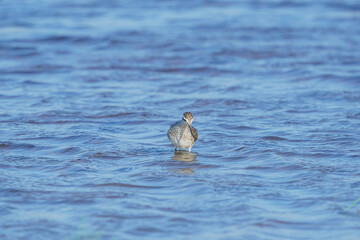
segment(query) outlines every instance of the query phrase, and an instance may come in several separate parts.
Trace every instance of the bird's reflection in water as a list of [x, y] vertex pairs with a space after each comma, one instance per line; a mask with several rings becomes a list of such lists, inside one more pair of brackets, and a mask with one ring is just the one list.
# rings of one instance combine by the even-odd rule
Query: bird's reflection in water
[[174, 152], [174, 157], [173, 155], [172, 160], [175, 160], [183, 162], [192, 162], [196, 160], [197, 156], [197, 155], [191, 152], [190, 152], [183, 150], [178, 150]]
[[[174, 152], [174, 157], [173, 155], [172, 160], [189, 163], [195, 161], [197, 157], [197, 155], [191, 152], [186, 151], [182, 150], [179, 150]], [[178, 173], [187, 174], [192, 174], [195, 172], [193, 168], [189, 167], [185, 167], [187, 168], [178, 168], [171, 170]]]

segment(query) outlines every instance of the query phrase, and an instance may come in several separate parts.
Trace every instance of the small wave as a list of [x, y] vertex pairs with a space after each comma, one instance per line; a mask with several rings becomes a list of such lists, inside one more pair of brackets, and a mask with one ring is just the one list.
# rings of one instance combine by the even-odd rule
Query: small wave
[[3, 70], [2, 73], [5, 74], [30, 74], [49, 73], [55, 73], [66, 72], [72, 69], [73, 67], [68, 65], [64, 65], [44, 64], [37, 64], [39, 65], [27, 66], [22, 66], [22, 68], [18, 68]]
[[20, 143], [6, 142], [2, 142], [4, 143], [0, 143], [0, 149], [6, 150], [23, 149], [32, 149], [36, 147], [36, 146], [32, 144]]
[[95, 188], [101, 187], [99, 188], [108, 187], [126, 188], [132, 188], [149, 189], [155, 189], [166, 188], [166, 186], [159, 186], [141, 185], [130, 184], [120, 183], [104, 183], [102, 184], [87, 184], [83, 186], [88, 187], [97, 187]]
[[59, 150], [56, 151], [56, 153], [61, 154], [74, 154], [82, 152], [82, 149], [78, 147], [66, 147], [68, 148], [63, 148]]
[[174, 68], [165, 67], [167, 68], [160, 68], [156, 70], [157, 72], [168, 73], [178, 73], [176, 72], [183, 73], [189, 73], [206, 72], [212, 70], [214, 70], [208, 67], [199, 67], [181, 68], [172, 67]]
[[266, 140], [279, 141], [285, 141], [289, 139], [287, 139], [282, 137], [274, 136], [267, 136], [260, 138]]
[[104, 118], [108, 118], [121, 117], [125, 116], [134, 115], [134, 113], [127, 112], [123, 112], [121, 113], [112, 114], [100, 115], [102, 114], [97, 115], [93, 115], [85, 116], [85, 118], [93, 118], [95, 119], [100, 118], [98, 119]]
[[87, 36], [73, 36], [57, 35], [53, 35], [55, 36], [50, 36], [39, 39], [34, 40], [35, 42], [54, 43], [66, 42], [67, 43], [89, 43], [93, 41], [93, 39]]
[[26, 80], [22, 82], [24, 83], [22, 84], [29, 85], [47, 85], [47, 83], [40, 82], [38, 81], [30, 80]]

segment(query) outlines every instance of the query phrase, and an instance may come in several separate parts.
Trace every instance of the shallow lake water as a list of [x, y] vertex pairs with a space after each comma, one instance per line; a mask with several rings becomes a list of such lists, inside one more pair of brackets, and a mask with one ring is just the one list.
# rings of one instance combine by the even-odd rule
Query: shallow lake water
[[[360, 6], [358, 1], [283, 1], [279, 0], [211, 1], [124, 1], [49, 1], [0, 1], [0, 239], [65, 239], [305, 239], [359, 239], [360, 230], [360, 170]], [[175, 152], [166, 135], [169, 126], [180, 119], [185, 111], [191, 111], [195, 117], [193, 125], [200, 132], [191, 154], [185, 151]]]

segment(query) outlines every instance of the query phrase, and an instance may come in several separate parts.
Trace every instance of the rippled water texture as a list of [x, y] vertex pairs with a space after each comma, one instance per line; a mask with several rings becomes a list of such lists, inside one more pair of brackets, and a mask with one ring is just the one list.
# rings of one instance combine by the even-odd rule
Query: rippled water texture
[[[91, 1], [69, 1], [12, 0], [0, 2], [0, 240], [25, 239], [47, 240], [52, 239], [262, 239], [359, 239], [360, 233], [360, 188], [360, 103], [360, 1], [261, 0], [235, 1], [155, 1], [119, 1], [113, 0]], [[193, 111], [199, 136], [192, 153], [175, 152], [166, 135], [169, 125], [180, 119], [184, 111]]]

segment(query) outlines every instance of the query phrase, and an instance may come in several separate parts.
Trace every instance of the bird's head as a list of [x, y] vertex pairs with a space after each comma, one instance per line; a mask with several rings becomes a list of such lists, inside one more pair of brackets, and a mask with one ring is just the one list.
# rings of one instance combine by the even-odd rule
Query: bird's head
[[183, 115], [183, 120], [184, 120], [190, 125], [191, 125], [194, 119], [193, 114], [190, 112], [185, 112]]

